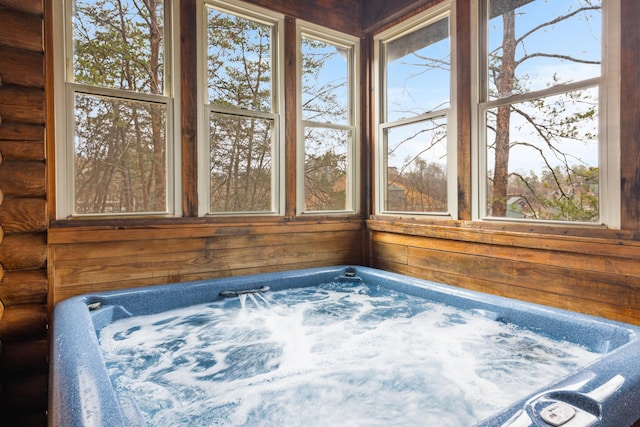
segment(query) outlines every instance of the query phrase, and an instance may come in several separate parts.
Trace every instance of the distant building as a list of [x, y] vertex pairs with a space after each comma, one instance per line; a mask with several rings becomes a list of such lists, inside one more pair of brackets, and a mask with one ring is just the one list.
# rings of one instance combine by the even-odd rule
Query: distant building
[[506, 217], [511, 218], [527, 218], [523, 211], [527, 206], [526, 200], [520, 196], [515, 196], [507, 199], [506, 212]]

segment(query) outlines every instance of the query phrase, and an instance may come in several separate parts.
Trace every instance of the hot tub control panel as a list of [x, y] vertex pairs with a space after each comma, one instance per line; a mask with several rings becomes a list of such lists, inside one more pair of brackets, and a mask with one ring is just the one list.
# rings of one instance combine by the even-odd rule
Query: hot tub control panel
[[576, 413], [575, 409], [571, 406], [562, 402], [558, 402], [548, 406], [541, 411], [540, 415], [543, 420], [550, 425], [555, 427], [562, 426], [574, 417]]

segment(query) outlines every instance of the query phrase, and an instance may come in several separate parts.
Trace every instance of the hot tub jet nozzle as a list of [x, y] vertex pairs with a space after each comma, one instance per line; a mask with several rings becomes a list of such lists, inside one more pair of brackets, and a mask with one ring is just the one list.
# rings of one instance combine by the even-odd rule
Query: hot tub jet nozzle
[[224, 298], [231, 297], [235, 297], [240, 295], [249, 294], [262, 293], [266, 292], [270, 290], [270, 286], [261, 286], [263, 287], [253, 289], [239, 290], [226, 290], [219, 292], [219, 296]]

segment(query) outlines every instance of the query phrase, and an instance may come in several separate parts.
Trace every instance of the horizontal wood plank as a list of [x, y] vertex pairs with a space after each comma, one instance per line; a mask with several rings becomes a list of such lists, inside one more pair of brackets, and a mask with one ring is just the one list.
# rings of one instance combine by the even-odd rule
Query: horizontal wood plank
[[562, 250], [534, 249], [526, 247], [479, 243], [464, 241], [425, 238], [387, 233], [376, 233], [372, 239], [376, 242], [380, 242], [424, 248], [436, 249], [440, 251], [482, 256], [528, 263], [561, 267], [627, 276], [640, 277], [640, 263], [635, 259], [628, 257], [604, 257], [600, 254], [573, 253], [566, 250], [563, 245]]
[[2, 86], [0, 89], [0, 118], [2, 122], [9, 121], [36, 124], [40, 124], [44, 123], [44, 89], [17, 87], [19, 86]]
[[57, 262], [62, 264], [66, 261], [75, 262], [79, 259], [87, 261], [93, 259], [138, 257], [146, 255], [157, 256], [176, 253], [214, 251], [249, 248], [257, 249], [283, 245], [283, 242], [301, 242], [311, 245], [320, 245], [324, 242], [338, 242], [342, 239], [354, 239], [354, 231], [337, 231], [329, 233], [290, 233], [274, 234], [270, 233], [232, 236], [214, 236], [194, 238], [150, 239], [142, 241], [134, 241], [128, 240], [112, 242], [108, 241], [92, 244], [76, 244], [56, 245], [55, 250]]
[[435, 270], [469, 276], [489, 281], [492, 280], [503, 283], [518, 284], [523, 287], [540, 289], [544, 286], [545, 291], [556, 295], [569, 297], [579, 293], [581, 298], [623, 306], [635, 307], [640, 306], [640, 279], [635, 277], [627, 278], [618, 276], [551, 266], [540, 266], [505, 260], [499, 260], [467, 254], [447, 253], [435, 250], [411, 248], [409, 252], [409, 264]]
[[[634, 323], [640, 323], [640, 267], [637, 262], [639, 245], [636, 241], [604, 238], [600, 237], [544, 235], [507, 231], [476, 230], [467, 228], [457, 230], [447, 226], [413, 226], [403, 223], [398, 227], [390, 223], [385, 224], [376, 222], [370, 230], [371, 259], [372, 265], [454, 285], [552, 306]], [[407, 254], [406, 260], [397, 254], [404, 250]]]
[[14, 122], [0, 117], [0, 140], [13, 141], [44, 141], [44, 124], [38, 124]]
[[38, 340], [20, 341], [12, 343], [4, 347], [0, 355], [0, 376], [6, 379], [10, 379], [22, 376], [29, 376], [47, 372], [48, 365], [49, 343], [47, 339], [36, 339]]
[[234, 270], [220, 270], [186, 274], [176, 276], [156, 277], [152, 278], [148, 277], [144, 278], [103, 283], [78, 284], [70, 287], [58, 287], [51, 292], [53, 302], [56, 303], [68, 298], [84, 294], [116, 290], [128, 289], [136, 287], [144, 287], [171, 283], [186, 282], [236, 276], [309, 268], [339, 265], [362, 265], [362, 257], [353, 253], [348, 256], [341, 256], [337, 254], [334, 257], [325, 259], [316, 259], [311, 261], [297, 262], [290, 264], [281, 264], [238, 269]]
[[0, 0], [0, 6], [2, 6], [15, 11], [33, 14], [42, 14], [43, 10], [43, 0]]
[[7, 306], [30, 304], [47, 304], [48, 280], [46, 270], [36, 270], [5, 271], [0, 282], [0, 300]]
[[3, 60], [0, 63], [0, 85], [12, 85], [39, 88], [44, 88], [44, 53], [32, 52], [21, 49], [16, 49], [9, 47], [0, 45], [0, 56]]
[[46, 231], [47, 226], [46, 215], [46, 200], [43, 198], [5, 198], [0, 205], [0, 223], [5, 234], [28, 232]]
[[288, 239], [279, 245], [228, 249], [210, 249], [182, 252], [176, 247], [173, 252], [139, 254], [134, 257], [115, 254], [109, 258], [98, 258], [91, 262], [85, 261], [81, 258], [61, 260], [55, 254], [55, 279], [59, 287], [74, 286], [79, 283], [97, 283], [128, 279], [138, 279], [144, 277], [177, 277], [187, 274], [210, 271], [227, 271], [264, 266], [285, 264], [337, 257], [344, 257], [361, 248], [360, 242], [351, 240], [338, 246], [335, 239], [326, 238], [322, 245], [305, 241]]
[[377, 259], [373, 263], [374, 267], [407, 275], [476, 291], [534, 303], [576, 312], [598, 316], [624, 322], [640, 325], [640, 308], [622, 307], [616, 304], [610, 304], [583, 299], [578, 296], [562, 297], [548, 292], [543, 288], [539, 289], [522, 287], [511, 284], [500, 283], [493, 280], [487, 281], [473, 277], [453, 273], [436, 271], [408, 265], [399, 264]]
[[399, 224], [381, 221], [367, 221], [370, 230], [410, 236], [418, 236], [460, 241], [480, 243], [545, 250], [565, 251], [569, 252], [608, 256], [626, 257], [636, 259], [640, 258], [640, 242], [628, 239], [600, 237], [568, 236], [551, 235], [540, 233], [531, 233], [507, 231], [501, 231], [449, 226], [425, 225], [403, 223]]
[[320, 232], [336, 232], [348, 230], [357, 231], [364, 231], [364, 226], [361, 220], [352, 221], [283, 222], [275, 222], [262, 224], [254, 223], [234, 223], [182, 224], [161, 225], [156, 223], [140, 226], [129, 226], [125, 225], [104, 227], [93, 227], [71, 226], [63, 228], [48, 228], [48, 240], [50, 244], [84, 243], [108, 241], [130, 241], [135, 240], [142, 241], [158, 239], [171, 239], [194, 238], [218, 236], [247, 236], [265, 234], [276, 234]]
[[44, 140], [32, 141], [24, 141], [2, 140], [0, 138], [0, 152], [4, 160], [35, 161], [45, 161], [44, 145]]
[[0, 38], [0, 45], [36, 52], [43, 52], [43, 31], [42, 16], [31, 14], [18, 12], [14, 10], [4, 9], [0, 8]]
[[372, 248], [376, 258], [383, 259], [390, 262], [401, 264], [408, 264], [408, 246], [401, 244], [397, 244], [386, 242], [376, 239], [372, 244]]
[[624, 241], [636, 239], [633, 231], [626, 229], [613, 229], [598, 224], [577, 226], [572, 224], [565, 225], [530, 222], [492, 221], [450, 220], [441, 219], [389, 218], [381, 216], [372, 216], [367, 222], [371, 229], [390, 228], [397, 230], [406, 229], [408, 234], [426, 232], [430, 229], [437, 230], [447, 229], [472, 231], [480, 233], [496, 234], [543, 235], [552, 238], [596, 238], [613, 240], [617, 239]]
[[48, 318], [46, 305], [19, 305], [6, 308], [0, 326], [0, 340], [2, 340], [5, 346], [12, 342], [30, 339], [42, 339], [46, 337]]
[[56, 266], [52, 269], [52, 300], [56, 302], [74, 295], [91, 292], [231, 276], [289, 269], [342, 264], [363, 264], [365, 253], [363, 245], [365, 232], [362, 222], [321, 221], [294, 223], [201, 225], [180, 227], [175, 225], [167, 227], [117, 230], [112, 229], [94, 230], [91, 236], [89, 229], [49, 229], [50, 265]]
[[0, 187], [2, 188], [5, 198], [8, 196], [25, 197], [44, 197], [46, 193], [46, 168], [44, 162], [8, 161], [4, 161], [0, 167]]
[[5, 272], [11, 270], [16, 270], [41, 269], [46, 268], [47, 262], [47, 254], [46, 233], [19, 233], [5, 236], [0, 247], [0, 262], [4, 266]]

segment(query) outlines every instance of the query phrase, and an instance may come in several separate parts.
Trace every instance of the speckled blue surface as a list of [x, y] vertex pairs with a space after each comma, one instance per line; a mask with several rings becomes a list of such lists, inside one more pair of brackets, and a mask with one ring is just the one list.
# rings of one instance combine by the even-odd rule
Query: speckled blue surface
[[119, 398], [113, 390], [98, 347], [97, 331], [111, 322], [124, 317], [149, 314], [219, 299], [220, 291], [258, 288], [265, 285], [274, 290], [310, 286], [336, 279], [351, 280], [354, 274], [369, 284], [381, 285], [399, 291], [466, 309], [479, 311], [489, 317], [528, 328], [558, 339], [566, 339], [605, 354], [602, 358], [581, 371], [544, 388], [479, 424], [483, 427], [506, 426], [549, 426], [539, 415], [550, 405], [569, 405], [576, 414], [564, 427], [600, 426], [621, 427], [630, 426], [640, 418], [640, 328], [630, 325], [466, 290], [364, 267], [340, 266], [219, 279], [84, 295], [63, 301], [55, 307], [53, 322], [50, 379], [49, 425], [62, 427], [87, 426], [143, 426], [144, 422], [136, 408], [135, 402]]

